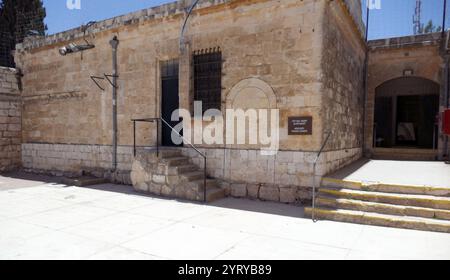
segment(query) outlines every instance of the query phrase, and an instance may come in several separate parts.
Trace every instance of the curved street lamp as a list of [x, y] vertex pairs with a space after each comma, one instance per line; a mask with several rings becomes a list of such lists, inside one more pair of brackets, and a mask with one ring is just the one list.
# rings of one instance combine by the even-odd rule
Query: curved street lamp
[[189, 9], [187, 15], [183, 24], [180, 36], [180, 52], [183, 53], [184, 49], [185, 42], [184, 38], [184, 34], [187, 26], [187, 23], [189, 19], [192, 12], [200, 0], [195, 0]]

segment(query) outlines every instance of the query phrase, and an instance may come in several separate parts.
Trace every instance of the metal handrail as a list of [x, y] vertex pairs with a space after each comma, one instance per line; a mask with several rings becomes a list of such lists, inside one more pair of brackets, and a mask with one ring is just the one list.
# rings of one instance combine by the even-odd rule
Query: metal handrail
[[200, 151], [188, 140], [171, 126], [167, 121], [162, 118], [148, 118], [146, 119], [132, 119], [133, 123], [133, 129], [134, 141], [133, 145], [134, 157], [136, 157], [136, 123], [139, 122], [156, 122], [157, 124], [157, 156], [159, 159], [159, 152], [160, 148], [159, 139], [159, 131], [160, 123], [165, 125], [167, 126], [180, 137], [182, 138], [184, 143], [186, 143], [191, 146], [191, 148], [195, 150], [204, 160], [204, 201], [206, 204], [207, 200], [207, 158], [205, 154]]
[[315, 219], [315, 215], [316, 195], [316, 167], [321, 155], [327, 144], [331, 135], [332, 135], [332, 132], [329, 132], [319, 152], [318, 153], [313, 165], [313, 191], [312, 210], [312, 218], [313, 222], [317, 222], [317, 220]]

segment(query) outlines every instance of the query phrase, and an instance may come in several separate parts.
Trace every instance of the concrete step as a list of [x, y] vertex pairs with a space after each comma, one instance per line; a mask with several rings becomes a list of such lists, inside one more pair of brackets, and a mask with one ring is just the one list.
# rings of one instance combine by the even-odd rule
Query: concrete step
[[383, 203], [388, 204], [408, 206], [412, 206], [429, 208], [446, 210], [450, 210], [450, 198], [446, 197], [442, 197], [422, 195], [399, 194], [376, 192], [361, 191], [357, 190], [343, 189], [337, 190], [333, 189], [319, 188], [319, 194], [332, 197], [366, 201], [371, 202]]
[[108, 180], [103, 178], [98, 178], [86, 176], [82, 177], [72, 178], [65, 178], [62, 180], [64, 185], [65, 184], [70, 186], [74, 186], [81, 187], [90, 186], [108, 183]]
[[321, 186], [328, 188], [343, 188], [357, 190], [376, 192], [407, 194], [425, 195], [438, 196], [450, 197], [450, 188], [446, 187], [426, 186], [400, 185], [393, 184], [371, 183], [365, 183], [361, 182], [344, 180], [332, 178], [323, 178]]
[[[450, 233], [450, 221], [439, 220], [413, 217], [403, 217], [392, 215], [373, 213], [368, 213], [359, 211], [321, 208], [316, 208], [315, 213], [315, 217], [319, 219], [329, 220], [341, 222], [355, 223], [369, 225], [390, 227], [426, 231], [430, 231]], [[312, 212], [312, 208], [305, 208], [305, 215], [311, 218]]]
[[357, 200], [335, 198], [331, 197], [323, 196], [319, 196], [316, 201], [316, 206], [324, 208], [350, 210], [366, 212], [371, 212], [375, 213], [392, 215], [401, 216], [409, 216], [426, 218], [433, 219], [450, 220], [450, 210], [444, 210], [428, 208], [410, 206], [406, 206], [387, 204]]

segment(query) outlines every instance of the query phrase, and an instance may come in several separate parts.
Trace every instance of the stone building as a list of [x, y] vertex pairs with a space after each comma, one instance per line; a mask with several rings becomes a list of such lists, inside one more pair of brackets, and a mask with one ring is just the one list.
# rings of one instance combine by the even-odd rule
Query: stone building
[[13, 170], [21, 166], [21, 161], [21, 107], [19, 85], [18, 81], [19, 79], [17, 71], [15, 69], [7, 68], [0, 68], [0, 172]]
[[448, 158], [449, 150], [448, 138], [442, 134], [442, 123], [436, 116], [445, 109], [449, 107], [449, 97], [444, 86], [449, 81], [445, 79], [447, 49], [445, 45], [447, 34], [443, 40], [441, 32], [400, 38], [383, 39], [369, 42], [369, 68], [367, 111], [365, 139], [368, 156], [376, 158], [423, 160], [432, 160]]
[[[372, 131], [375, 115], [375, 93], [381, 83], [412, 73], [441, 84], [442, 61], [437, 52], [439, 39], [427, 44], [399, 46], [395, 40], [370, 42], [368, 94], [366, 99], [364, 87], [366, 48], [360, 1], [299, 0], [202, 0], [190, 16], [182, 39], [179, 33], [187, 16], [187, 9], [193, 1], [181, 1], [98, 22], [86, 29], [80, 28], [40, 38], [29, 38], [17, 47], [15, 55], [17, 66], [22, 72], [22, 140], [21, 162], [24, 169], [70, 176], [86, 173], [130, 184], [133, 164], [137, 170], [133, 181], [140, 181], [138, 189], [159, 194], [186, 197], [167, 187], [202, 179], [191, 166], [183, 165], [190, 173], [183, 177], [180, 168], [171, 170], [171, 160], [158, 159], [148, 155], [158, 144], [172, 146], [167, 136], [167, 127], [157, 122], [140, 122], [136, 123], [138, 160], [134, 162], [133, 147], [133, 119], [166, 118], [176, 107], [194, 112], [194, 101], [202, 101], [206, 109], [279, 109], [279, 152], [273, 156], [260, 154], [261, 146], [248, 144], [196, 145], [197, 150], [207, 157], [207, 176], [214, 179], [225, 194], [291, 203], [311, 199], [311, 186], [325, 175], [352, 163], [364, 155], [382, 156], [383, 148], [378, 146]], [[186, 159], [201, 171], [204, 158], [188, 145], [174, 148], [180, 152], [172, 157], [182, 162]], [[60, 55], [60, 49], [72, 43], [83, 45], [87, 42], [96, 47], [66, 55]], [[294, 133], [289, 124], [296, 120], [310, 122], [311, 126], [301, 133]], [[117, 78], [113, 74], [113, 50], [110, 43], [117, 42]], [[434, 58], [424, 60], [431, 65], [425, 70], [417, 66], [423, 52]], [[445, 138], [439, 134], [437, 140], [440, 158], [444, 155]], [[327, 138], [326, 145], [314, 171], [314, 162]], [[446, 101], [441, 97], [441, 110]], [[117, 131], [114, 124], [114, 115], [117, 119]], [[118, 100], [113, 102], [113, 90]], [[113, 109], [113, 103], [117, 105], [117, 114]], [[401, 62], [394, 67], [387, 64]], [[206, 75], [209, 83], [202, 82]]]

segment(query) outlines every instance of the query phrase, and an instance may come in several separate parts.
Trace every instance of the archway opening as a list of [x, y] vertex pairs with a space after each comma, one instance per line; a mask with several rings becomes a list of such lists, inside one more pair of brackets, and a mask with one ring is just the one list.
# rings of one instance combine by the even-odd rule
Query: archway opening
[[428, 149], [437, 149], [438, 133], [439, 92], [440, 92], [439, 84], [427, 79], [416, 77], [403, 77], [388, 81], [376, 88], [375, 112], [374, 135], [374, 147], [381, 148], [405, 148]]

